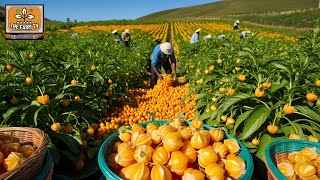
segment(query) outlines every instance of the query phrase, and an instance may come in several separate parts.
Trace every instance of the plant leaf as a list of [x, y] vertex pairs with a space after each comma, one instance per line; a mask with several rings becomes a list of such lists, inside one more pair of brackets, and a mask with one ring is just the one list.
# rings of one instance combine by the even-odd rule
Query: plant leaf
[[224, 112], [230, 108], [231, 106], [243, 100], [251, 98], [253, 96], [246, 94], [240, 93], [238, 94], [237, 94], [233, 96], [230, 98], [226, 99], [224, 103], [222, 105], [223, 108], [222, 109], [223, 113]]
[[285, 139], [286, 138], [282, 136], [280, 137], [273, 137], [268, 134], [263, 134], [261, 138], [260, 139], [260, 143], [257, 153], [256, 151], [256, 156], [262, 160], [263, 162], [264, 160], [263, 161], [264, 157], [263, 159], [265, 151], [265, 150], [269, 144], [277, 140]]
[[236, 135], [236, 131], [240, 124], [245, 120], [246, 120], [253, 110], [249, 110], [241, 114], [238, 118], [236, 122], [233, 130]]

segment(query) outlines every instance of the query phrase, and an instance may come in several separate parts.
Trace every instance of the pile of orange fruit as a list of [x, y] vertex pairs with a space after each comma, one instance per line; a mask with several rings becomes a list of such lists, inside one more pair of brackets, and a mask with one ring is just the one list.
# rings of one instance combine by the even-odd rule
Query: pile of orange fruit
[[164, 74], [162, 80], [159, 80], [153, 89], [134, 89], [128, 90], [128, 96], [125, 97], [125, 103], [123, 107], [115, 107], [114, 112], [110, 114], [106, 117], [100, 120], [100, 124], [98, 130], [100, 132], [111, 132], [118, 129], [121, 124], [132, 126], [135, 123], [145, 122], [150, 121], [152, 113], [157, 120], [171, 120], [179, 116], [184, 116], [185, 119], [190, 120], [195, 118], [196, 95], [190, 95], [189, 84], [182, 84], [185, 82], [185, 78], [183, 77], [178, 78], [175, 80], [169, 75]]
[[195, 179], [199, 180], [210, 179], [220, 180], [231, 179], [240, 179], [246, 171], [246, 164], [244, 160], [236, 155], [240, 152], [240, 146], [235, 139], [225, 139], [224, 132], [220, 129], [214, 129], [206, 130], [202, 128], [203, 121], [193, 120], [190, 126], [184, 126], [182, 119], [175, 119], [171, 122], [160, 126], [151, 122], [145, 128], [135, 123], [129, 131], [124, 125], [119, 130], [119, 137], [121, 141], [117, 142], [113, 145], [113, 153], [108, 155], [107, 163], [110, 168], [124, 180], [150, 180], [164, 179], [168, 180], [175, 179], [181, 179], [186, 180]]
[[19, 143], [19, 139], [17, 138], [11, 137], [7, 137], [5, 138], [0, 139], [0, 174], [1, 174], [14, 169], [18, 167], [24, 162], [25, 162], [27, 158], [31, 156], [34, 152], [36, 148], [32, 145], [28, 144], [23, 144]]
[[302, 180], [306, 179], [315, 180], [320, 179], [320, 154], [317, 154], [317, 148], [313, 147], [315, 148], [305, 148], [298, 152], [293, 152], [288, 154], [288, 159], [281, 162], [277, 164], [277, 166], [280, 171], [287, 179], [292, 180], [297, 180], [301, 179]]

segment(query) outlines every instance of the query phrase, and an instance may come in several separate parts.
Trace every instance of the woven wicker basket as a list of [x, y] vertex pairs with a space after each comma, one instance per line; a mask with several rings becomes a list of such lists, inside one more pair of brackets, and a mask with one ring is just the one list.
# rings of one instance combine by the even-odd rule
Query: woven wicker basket
[[281, 173], [277, 167], [277, 164], [285, 160], [288, 160], [288, 157], [289, 153], [299, 151], [306, 147], [311, 148], [316, 148], [319, 155], [320, 151], [320, 143], [318, 143], [302, 140], [278, 140], [268, 145], [268, 146], [265, 151], [265, 158], [266, 158], [265, 162], [268, 172], [268, 180], [287, 180], [287, 178]]
[[34, 154], [30, 156], [27, 160], [18, 167], [12, 170], [7, 172], [0, 175], [0, 179], [20, 180], [21, 179], [27, 180], [30, 179], [34, 179], [34, 177], [38, 175], [38, 174], [41, 170], [43, 165], [46, 152], [46, 148], [48, 143], [48, 135], [43, 132], [42, 130], [34, 128], [11, 127], [7, 128], [0, 128], [0, 139], [3, 138], [10, 136], [19, 139], [19, 143], [23, 144], [28, 143], [32, 143], [36, 148]]

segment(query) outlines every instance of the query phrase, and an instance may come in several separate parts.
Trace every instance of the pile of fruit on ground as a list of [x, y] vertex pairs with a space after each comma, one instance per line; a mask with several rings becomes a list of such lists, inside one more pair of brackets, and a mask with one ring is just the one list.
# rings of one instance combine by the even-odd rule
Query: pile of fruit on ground
[[98, 129], [99, 132], [109, 132], [118, 129], [122, 124], [127, 125], [133, 125], [133, 123], [137, 123], [149, 121], [153, 113], [156, 119], [169, 119], [173, 119], [180, 115], [180, 117], [184, 116], [184, 119], [193, 119], [195, 116], [196, 95], [189, 96], [189, 84], [185, 84], [181, 85], [184, 81], [184, 77], [178, 78], [175, 82], [170, 75], [163, 75], [163, 80], [159, 80], [157, 84], [153, 89], [134, 89], [128, 91], [129, 97], [126, 97], [125, 105], [121, 108], [117, 107], [115, 108], [113, 113], [106, 117], [100, 120], [100, 125]]

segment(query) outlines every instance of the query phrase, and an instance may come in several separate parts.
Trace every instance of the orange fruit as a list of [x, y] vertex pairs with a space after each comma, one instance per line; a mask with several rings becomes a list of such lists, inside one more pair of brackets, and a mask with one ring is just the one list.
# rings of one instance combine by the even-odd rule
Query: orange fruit
[[187, 168], [189, 159], [185, 154], [180, 151], [174, 151], [171, 153], [171, 157], [168, 164], [170, 166], [171, 170], [171, 172], [173, 172], [181, 176], [182, 176], [184, 172]]
[[65, 133], [70, 134], [72, 132], [73, 128], [74, 127], [70, 124], [68, 124], [64, 129]]
[[184, 172], [183, 177], [182, 175], [182, 180], [204, 180], [205, 178], [205, 174], [199, 170], [198, 170], [191, 168], [187, 168]]
[[3, 163], [3, 167], [8, 171], [12, 170], [12, 169], [16, 168], [20, 165], [25, 161], [25, 159], [21, 153], [13, 152], [11, 152], [6, 159], [4, 159]]
[[316, 80], [315, 84], [316, 84], [317, 87], [320, 87], [320, 80]]
[[73, 98], [78, 101], [81, 100], [80, 96], [77, 95]]
[[4, 155], [0, 150], [0, 164], [2, 164], [4, 159]]
[[255, 96], [258, 97], [262, 97], [264, 94], [265, 93], [263, 89], [261, 90], [260, 88], [256, 88], [255, 92]]
[[316, 94], [312, 93], [307, 93], [306, 98], [308, 101], [312, 102], [317, 101], [318, 97]]
[[131, 168], [132, 170], [130, 172], [130, 179], [135, 180], [148, 180], [148, 179], [150, 175], [150, 170], [148, 166], [147, 166], [143, 163], [137, 163], [133, 164]]
[[238, 142], [234, 139], [232, 138], [228, 138], [230, 139], [225, 139], [223, 143], [227, 146], [228, 150], [229, 153], [232, 154], [237, 154], [240, 150], [240, 146]]
[[90, 128], [87, 129], [87, 136], [89, 136], [89, 137], [94, 135], [94, 129], [90, 127]]
[[246, 80], [246, 76], [242, 74], [241, 73], [238, 77], [239, 80], [241, 81], [245, 81]]
[[23, 154], [24, 157], [27, 158], [31, 156], [33, 153], [34, 155], [34, 150], [33, 146], [29, 145], [24, 145], [20, 148], [19, 153]]
[[33, 78], [31, 77], [27, 77], [26, 79], [26, 83], [29, 85], [33, 84]]
[[219, 88], [219, 92], [222, 94], [224, 94], [226, 92], [226, 88]]
[[29, 53], [28, 57], [31, 59], [35, 58], [34, 57], [34, 54], [33, 53]]
[[37, 96], [37, 99], [39, 103], [44, 105], [48, 104], [49, 100], [49, 96], [47, 95], [43, 95], [41, 96]]
[[20, 148], [21, 148], [21, 144], [20, 144], [16, 142], [12, 142], [14, 143], [8, 142], [10, 143], [6, 143], [2, 145], [0, 150], [2, 151], [0, 152], [3, 152], [5, 158], [12, 152], [19, 152]]
[[206, 174], [209, 179], [220, 180], [224, 180], [225, 178], [224, 173], [225, 175], [225, 169], [221, 167], [221, 166], [216, 163], [210, 163], [207, 167], [206, 165], [205, 172]]
[[77, 84], [77, 80], [73, 80], [75, 79], [71, 80], [71, 85], [74, 86]]
[[293, 134], [293, 133], [289, 135], [289, 139], [300, 139], [300, 136], [296, 134]]
[[92, 65], [90, 69], [90, 70], [94, 72], [94, 70], [95, 72], [97, 68], [96, 67], [96, 66]]
[[12, 64], [8, 64], [7, 66], [6, 64], [6, 69], [10, 71], [13, 71], [14, 70], [14, 66]]
[[61, 124], [59, 123], [54, 123], [51, 125], [51, 129], [55, 132], [57, 132], [61, 130]]
[[284, 113], [286, 114], [290, 114], [294, 113], [295, 109], [295, 107], [294, 106], [290, 106], [287, 104], [286, 104], [283, 109]]
[[156, 165], [152, 167], [151, 172], [151, 180], [172, 180], [172, 175], [170, 171], [167, 167], [163, 166], [164, 165], [154, 164]]
[[269, 89], [272, 85], [272, 83], [270, 82], [265, 82], [260, 86], [264, 89]]
[[267, 126], [267, 131], [268, 129], [269, 133], [274, 134], [277, 132], [278, 128], [278, 126], [270, 124], [270, 125]]
[[68, 99], [64, 99], [61, 103], [64, 108], [65, 106], [65, 108], [69, 106], [70, 102], [70, 100]]
[[112, 84], [113, 82], [110, 78], [108, 81], [109, 84]]
[[11, 104], [15, 104], [14, 105], [19, 103], [20, 99], [21, 98], [13, 97], [10, 101]]
[[235, 93], [236, 92], [235, 89], [229, 88], [228, 90], [228, 94], [231, 96], [233, 96]]
[[319, 141], [317, 138], [311, 135], [307, 137], [307, 139], [308, 141], [317, 142]]
[[163, 165], [163, 164], [167, 163], [170, 158], [170, 152], [165, 149], [165, 148], [161, 146], [157, 148], [156, 148], [153, 154], [152, 155], [152, 160], [154, 163]]
[[256, 138], [252, 139], [252, 144], [256, 146], [258, 146], [260, 144], [260, 140]]

